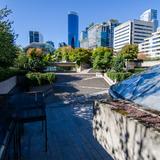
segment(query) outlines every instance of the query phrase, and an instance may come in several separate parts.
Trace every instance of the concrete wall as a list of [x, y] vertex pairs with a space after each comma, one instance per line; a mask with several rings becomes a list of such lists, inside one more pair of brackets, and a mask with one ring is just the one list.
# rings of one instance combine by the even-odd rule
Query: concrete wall
[[17, 83], [17, 79], [15, 75], [14, 77], [12, 77], [4, 81], [0, 82], [0, 94], [6, 94], [10, 92], [16, 85]]
[[155, 61], [145, 61], [142, 63], [142, 67], [150, 67], [155, 65], [159, 65], [160, 64], [160, 60], [158, 61], [159, 60]]
[[108, 153], [110, 153], [112, 157], [116, 160], [159, 160], [160, 158], [160, 132], [157, 131], [152, 128], [147, 127], [141, 123], [134, 119], [129, 118], [117, 112], [112, 110], [110, 105], [106, 103], [96, 103], [94, 107], [93, 129], [93, 133], [95, 137]]

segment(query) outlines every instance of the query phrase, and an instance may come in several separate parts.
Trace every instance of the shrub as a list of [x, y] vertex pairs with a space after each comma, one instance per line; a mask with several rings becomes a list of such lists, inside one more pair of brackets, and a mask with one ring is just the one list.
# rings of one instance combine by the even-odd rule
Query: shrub
[[30, 48], [29, 50], [28, 48], [26, 55], [27, 53], [27, 56], [28, 60], [26, 66], [27, 64], [27, 69], [34, 72], [36, 71], [39, 72], [43, 71], [44, 68], [48, 65], [49, 61], [52, 58], [47, 55], [48, 54], [43, 53], [42, 49], [38, 48]]
[[35, 72], [31, 72], [27, 74], [26, 73], [26, 77], [27, 77], [29, 81], [31, 86], [35, 86], [39, 85], [50, 84], [54, 82], [55, 80], [55, 74], [51, 73], [42, 73], [38, 72], [34, 73]]
[[139, 67], [141, 68], [136, 67], [138, 68], [135, 68], [128, 71], [134, 74], [140, 73], [146, 70], [144, 69], [146, 68]]
[[117, 56], [113, 58], [112, 65], [112, 69], [117, 72], [122, 72], [124, 68], [125, 64], [125, 60], [123, 56], [119, 55], [117, 55]]
[[112, 79], [112, 80], [121, 81], [131, 76], [133, 74], [129, 72], [119, 72], [111, 71], [106, 73], [108, 77]]
[[23, 69], [27, 70], [28, 68], [28, 58], [26, 54], [24, 53], [20, 53], [15, 60], [15, 62], [14, 63], [17, 68]]
[[25, 75], [26, 73], [26, 71], [15, 68], [7, 68], [3, 69], [5, 68], [0, 68], [0, 81], [6, 80], [7, 79], [13, 76], [18, 75]]

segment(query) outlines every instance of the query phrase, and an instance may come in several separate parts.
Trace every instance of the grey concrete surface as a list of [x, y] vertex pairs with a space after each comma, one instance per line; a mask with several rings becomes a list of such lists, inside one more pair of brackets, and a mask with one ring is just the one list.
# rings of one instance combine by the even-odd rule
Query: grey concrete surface
[[[151, 127], [141, 119], [138, 120], [135, 118], [127, 116], [127, 112], [125, 113], [126, 112], [122, 110], [116, 111], [112, 109], [117, 107], [114, 107], [116, 106], [110, 104], [109, 101], [104, 103], [102, 102], [97, 102], [95, 106], [94, 107], [93, 130], [94, 135], [99, 142], [106, 150], [108, 152], [112, 155], [115, 160], [159, 160], [160, 158], [160, 154], [159, 150], [160, 146], [160, 134], [159, 130], [156, 130], [152, 127]], [[150, 118], [149, 122], [150, 120], [151, 122], [151, 116]], [[144, 115], [140, 117], [142, 118]]]
[[[22, 142], [23, 160], [113, 160], [109, 155], [96, 140], [93, 136], [92, 122], [93, 116], [93, 100], [98, 99], [105, 98], [106, 94], [101, 95], [100, 93], [107, 91], [108, 86], [103, 78], [97, 78], [92, 74], [82, 74], [84, 75], [76, 74], [57, 74], [57, 81], [54, 86], [54, 93], [46, 98], [47, 124], [48, 122], [48, 150], [47, 154], [44, 150], [44, 140], [43, 133], [41, 129], [41, 123], [29, 124], [25, 125], [25, 132]], [[94, 96], [91, 95], [94, 94]]]

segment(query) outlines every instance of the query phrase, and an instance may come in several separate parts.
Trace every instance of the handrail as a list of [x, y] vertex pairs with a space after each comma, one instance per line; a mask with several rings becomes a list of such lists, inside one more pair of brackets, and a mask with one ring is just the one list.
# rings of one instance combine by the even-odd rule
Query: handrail
[[4, 160], [5, 158], [6, 153], [9, 148], [9, 146], [14, 135], [13, 133], [15, 132], [16, 126], [15, 122], [13, 121], [12, 121], [9, 126], [7, 131], [3, 142], [0, 148], [0, 160]]

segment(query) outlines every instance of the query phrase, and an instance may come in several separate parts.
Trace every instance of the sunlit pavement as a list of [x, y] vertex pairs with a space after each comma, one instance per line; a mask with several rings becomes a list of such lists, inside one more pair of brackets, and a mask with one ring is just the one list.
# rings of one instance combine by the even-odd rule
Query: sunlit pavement
[[94, 138], [92, 134], [92, 108], [94, 99], [98, 99], [105, 98], [106, 96], [108, 85], [103, 78], [98, 78], [93, 74], [85, 74], [81, 75], [75, 74], [57, 74], [57, 81], [54, 86], [54, 93], [50, 96], [46, 98], [47, 121], [48, 123], [48, 150], [47, 154], [44, 150], [44, 140], [43, 133], [41, 129], [41, 123], [27, 124], [25, 127], [25, 134], [23, 138], [23, 159], [30, 160], [80, 160], [109, 160], [111, 159], [107, 152], [102, 148]]

